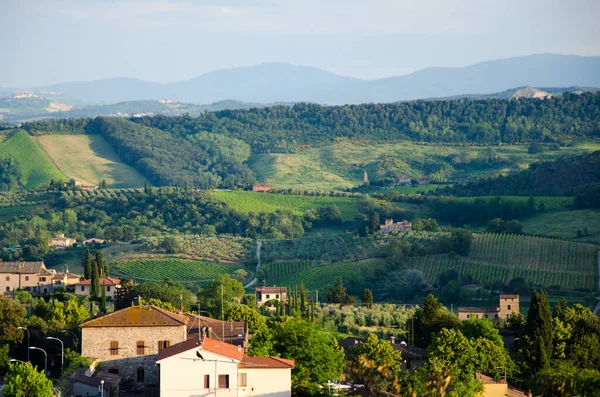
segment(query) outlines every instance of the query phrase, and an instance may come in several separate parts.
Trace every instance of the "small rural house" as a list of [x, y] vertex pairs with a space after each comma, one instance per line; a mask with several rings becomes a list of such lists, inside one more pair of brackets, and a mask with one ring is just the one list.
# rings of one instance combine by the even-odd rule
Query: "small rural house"
[[83, 243], [84, 246], [91, 246], [96, 245], [103, 244], [107, 241], [106, 240], [98, 238], [89, 238], [91, 239], [84, 240]]
[[160, 397], [199, 397], [206, 396], [237, 397], [251, 396], [278, 397], [291, 397], [291, 370], [294, 366], [294, 362], [283, 358], [267, 357], [247, 357], [242, 347], [233, 345], [206, 337], [191, 339], [160, 351], [156, 360], [160, 375]]
[[252, 190], [255, 192], [267, 192], [272, 190], [273, 188], [273, 186], [266, 184], [256, 184], [255, 186], [254, 184]]
[[4, 262], [0, 261], [0, 291], [4, 293], [20, 289], [35, 293], [50, 293], [53, 289], [52, 279], [56, 272], [46, 268], [44, 262]]
[[472, 317], [479, 319], [485, 318], [493, 320], [506, 320], [511, 313], [518, 314], [519, 312], [519, 295], [514, 295], [504, 294], [499, 296], [499, 303], [498, 307], [458, 307], [458, 315], [460, 320], [467, 320]]
[[255, 294], [258, 307], [261, 306], [267, 302], [267, 301], [274, 300], [281, 302], [287, 302], [287, 287], [279, 287], [275, 286], [269, 287], [261, 287], [255, 288]]
[[[100, 289], [104, 284], [106, 287], [106, 298], [114, 299], [117, 289], [121, 287], [119, 279], [111, 278], [100, 278], [99, 281]], [[75, 289], [75, 294], [79, 295], [88, 296], [91, 294], [91, 279], [78, 282], [73, 285]]]
[[76, 243], [76, 239], [71, 238], [67, 237], [62, 233], [59, 233], [54, 236], [49, 243], [49, 247], [55, 247], [60, 249], [61, 248], [71, 247]]
[[95, 371], [91, 376], [87, 376], [86, 374], [79, 372], [73, 374], [70, 378], [73, 390], [72, 396], [77, 397], [97, 396], [101, 387], [103, 390], [102, 396], [107, 397], [119, 397], [119, 384], [121, 380], [121, 376], [103, 371]]
[[82, 355], [92, 360], [97, 360], [100, 369], [119, 375], [126, 381], [134, 381], [137, 389], [157, 390], [159, 376], [155, 361], [161, 350], [187, 340], [187, 326], [188, 320], [182, 316], [154, 306], [132, 306], [105, 315], [87, 320], [81, 324], [81, 337]]
[[393, 185], [397, 186], [400, 185], [407, 185], [411, 184], [411, 178], [405, 176], [401, 176], [399, 177], [395, 177], [393, 183]]
[[67, 268], [65, 272], [56, 273], [52, 276], [53, 290], [60, 290], [78, 283], [83, 280], [83, 275], [78, 274], [70, 273]]
[[384, 224], [380, 226], [380, 231], [384, 233], [403, 231], [407, 232], [412, 230], [412, 223], [406, 220], [399, 222], [394, 223], [393, 219], [386, 219]]

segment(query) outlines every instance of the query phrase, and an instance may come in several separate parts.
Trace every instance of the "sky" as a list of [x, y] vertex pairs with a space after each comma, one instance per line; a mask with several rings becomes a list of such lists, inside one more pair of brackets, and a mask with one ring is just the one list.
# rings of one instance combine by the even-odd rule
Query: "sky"
[[212, 70], [272, 62], [284, 62], [321, 68], [341, 75], [370, 79], [407, 74], [427, 66], [460, 67], [487, 60], [542, 53], [576, 54], [586, 56], [600, 55], [600, 0], [233, 0], [0, 0], [0, 87], [27, 88], [71, 81], [93, 80], [114, 77], [131, 77], [163, 83], [186, 80]]

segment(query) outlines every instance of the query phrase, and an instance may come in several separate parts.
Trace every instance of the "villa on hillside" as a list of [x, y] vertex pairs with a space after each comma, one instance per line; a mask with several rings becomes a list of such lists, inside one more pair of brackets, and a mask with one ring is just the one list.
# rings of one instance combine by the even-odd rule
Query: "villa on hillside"
[[190, 397], [216, 395], [223, 397], [265, 396], [272, 397], [291, 397], [291, 370], [294, 366], [294, 361], [276, 357], [267, 356], [251, 357], [246, 355], [244, 348], [216, 340], [205, 336], [199, 339], [191, 339], [169, 347], [160, 351], [155, 361], [159, 369], [160, 397]]
[[274, 300], [281, 302], [287, 302], [287, 288], [274, 286], [270, 287], [265, 286], [261, 287], [255, 288], [255, 293], [257, 305], [261, 306], [265, 304], [267, 301]]
[[[110, 299], [114, 299], [115, 294], [118, 288], [121, 288], [121, 283], [119, 279], [107, 277], [108, 278], [100, 278], [99, 281], [100, 289], [104, 284], [106, 287], [106, 297]], [[88, 296], [91, 294], [91, 279], [87, 279], [72, 285], [75, 287], [75, 294], [79, 295]]]
[[412, 223], [408, 221], [405, 220], [400, 222], [396, 222], [394, 223], [393, 219], [386, 219], [384, 224], [380, 226], [380, 231], [384, 233], [394, 232], [399, 231], [403, 231], [407, 232], [412, 230]]
[[460, 320], [467, 320], [470, 318], [480, 319], [485, 318], [493, 320], [506, 320], [512, 314], [519, 314], [519, 295], [504, 294], [499, 296], [499, 305], [496, 307], [458, 307], [458, 316]]
[[76, 243], [76, 239], [67, 237], [62, 233], [60, 233], [55, 235], [51, 240], [48, 245], [50, 246], [48, 247], [56, 247], [56, 249], [63, 249], [67, 247], [71, 247]]
[[4, 262], [0, 261], [0, 292], [7, 293], [19, 289], [25, 290], [34, 293], [48, 293], [53, 291], [53, 278], [56, 274], [56, 271], [47, 269], [43, 261], [35, 262]]
[[257, 184], [252, 187], [253, 192], [268, 192], [272, 190], [273, 188], [273, 186], [266, 184]]
[[56, 273], [52, 276], [53, 290], [62, 289], [66, 289], [66, 287], [72, 286], [78, 283], [84, 279], [83, 275], [71, 273], [67, 268], [64, 272]]

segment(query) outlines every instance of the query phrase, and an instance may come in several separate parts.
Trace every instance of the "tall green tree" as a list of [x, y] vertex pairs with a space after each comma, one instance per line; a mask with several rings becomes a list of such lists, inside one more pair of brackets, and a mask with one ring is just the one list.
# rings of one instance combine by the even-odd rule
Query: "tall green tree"
[[244, 305], [235, 305], [228, 310], [226, 317], [228, 321], [245, 321], [248, 327], [248, 331], [252, 336], [252, 342], [248, 350], [248, 354], [254, 356], [264, 356], [273, 355], [274, 353], [272, 340], [273, 336], [266, 323], [265, 317], [260, 314], [257, 309]]
[[371, 309], [373, 305], [373, 295], [371, 289], [367, 288], [363, 290], [363, 296], [362, 301], [363, 305], [369, 309]]
[[531, 296], [531, 301], [525, 326], [525, 345], [522, 351], [528, 364], [528, 369], [533, 373], [549, 367], [553, 349], [553, 324], [552, 315], [546, 292], [538, 292], [534, 290]]
[[106, 262], [104, 261], [103, 256], [101, 251], [96, 251], [95, 256], [95, 262], [101, 277], [108, 277], [108, 266]]
[[[401, 353], [385, 340], [380, 340], [375, 334], [369, 334], [364, 342], [360, 344], [348, 353], [349, 359], [348, 365], [352, 368], [361, 368], [363, 362], [370, 362], [377, 367], [384, 367], [393, 373], [398, 373], [401, 369]], [[376, 384], [382, 390], [386, 390], [390, 388], [390, 383], [384, 374], [373, 374], [363, 377], [358, 375], [363, 371], [351, 371], [356, 374], [352, 380], [357, 383], [364, 383], [371, 391]]]
[[92, 265], [90, 256], [90, 252], [89, 248], [87, 248], [85, 253], [84, 270], [84, 278], [87, 280], [91, 278], [92, 276]]
[[414, 340], [414, 344], [420, 347], [427, 348], [432, 341], [433, 334], [439, 332], [444, 329], [452, 329], [459, 328], [461, 323], [457, 316], [445, 309], [443, 305], [430, 293], [426, 298], [423, 305], [416, 310], [412, 319], [408, 320], [407, 328], [411, 331], [411, 341]]
[[22, 339], [24, 335], [23, 331], [17, 329], [17, 327], [26, 325], [25, 324], [26, 309], [20, 304], [14, 300], [5, 298], [3, 295], [0, 295], [0, 342], [15, 343], [19, 343]]
[[216, 280], [212, 281], [199, 291], [197, 295], [198, 302], [203, 310], [209, 311], [214, 318], [222, 318], [222, 308], [225, 314], [233, 305], [236, 299], [240, 300], [245, 293], [242, 283], [232, 278], [228, 275], [220, 275]]
[[380, 222], [379, 213], [376, 211], [372, 211], [369, 215], [369, 227], [370, 233], [374, 233], [378, 231], [380, 228]]
[[100, 291], [100, 275], [99, 266], [97, 261], [94, 261], [92, 268], [92, 274], [90, 288], [90, 293], [93, 299], [98, 298]]
[[106, 313], [107, 309], [106, 304], [106, 281], [104, 280], [102, 284], [101, 297], [101, 305], [100, 309], [102, 313]]
[[43, 371], [37, 372], [30, 362], [26, 363], [21, 363], [11, 364], [5, 378], [6, 385], [3, 390], [3, 395], [6, 397], [53, 397], [52, 383], [43, 373]]

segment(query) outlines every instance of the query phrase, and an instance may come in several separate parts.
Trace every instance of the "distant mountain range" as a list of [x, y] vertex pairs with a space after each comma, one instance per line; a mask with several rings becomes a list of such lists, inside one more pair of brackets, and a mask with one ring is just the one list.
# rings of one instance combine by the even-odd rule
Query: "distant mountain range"
[[[471, 94], [483, 95], [507, 90], [516, 87], [569, 87], [573, 86], [600, 87], [600, 57], [587, 57], [568, 55], [540, 54], [535, 55], [488, 61], [464, 67], [447, 68], [441, 67], [423, 69], [407, 75], [373, 80], [364, 80], [337, 75], [317, 68], [280, 63], [269, 63], [253, 66], [213, 71], [187, 81], [163, 84], [131, 78], [115, 78], [86, 82], [71, 82], [29, 89], [28, 91], [98, 103], [115, 103], [119, 102], [158, 99], [168, 99], [182, 102], [207, 104], [229, 99], [240, 101], [259, 103], [288, 102], [312, 102], [324, 104], [351, 104], [371, 102], [390, 102]], [[13, 89], [0, 89], [0, 92], [17, 92]]]

